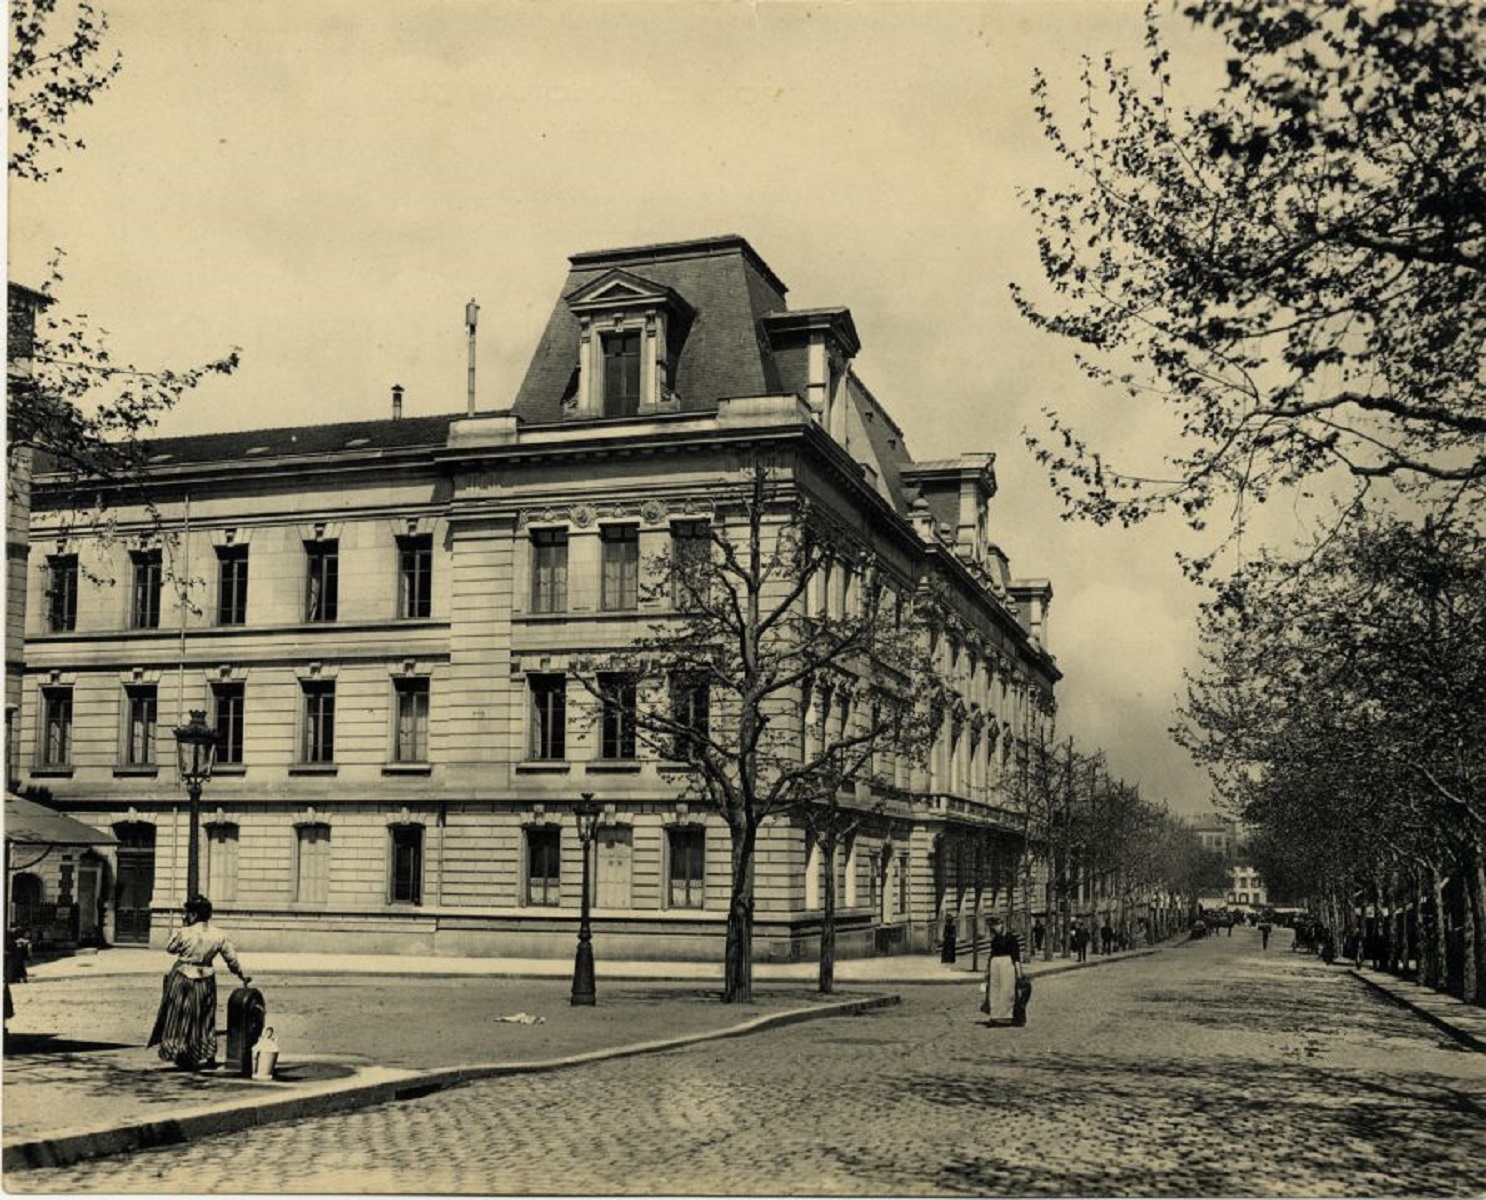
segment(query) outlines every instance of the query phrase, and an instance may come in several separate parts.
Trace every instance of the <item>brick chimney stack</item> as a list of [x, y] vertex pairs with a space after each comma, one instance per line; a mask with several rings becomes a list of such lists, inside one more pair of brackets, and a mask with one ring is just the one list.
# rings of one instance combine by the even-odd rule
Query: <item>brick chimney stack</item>
[[391, 389], [392, 393], [392, 419], [396, 420], [401, 419], [404, 389], [401, 384], [394, 384]]

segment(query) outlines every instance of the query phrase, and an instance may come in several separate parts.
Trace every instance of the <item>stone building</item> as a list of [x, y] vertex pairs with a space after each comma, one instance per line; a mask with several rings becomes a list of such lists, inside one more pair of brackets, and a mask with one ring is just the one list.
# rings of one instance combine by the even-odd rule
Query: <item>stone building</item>
[[784, 284], [742, 237], [726, 237], [576, 255], [519, 391], [499, 410], [403, 418], [399, 388], [390, 418], [162, 440], [151, 446], [148, 486], [164, 527], [124, 506], [112, 544], [77, 537], [61, 519], [73, 497], [40, 470], [32, 519], [22, 772], [75, 817], [116, 834], [104, 925], [112, 942], [157, 942], [183, 897], [188, 836], [185, 792], [176, 779], [172, 727], [199, 708], [218, 732], [218, 764], [202, 799], [202, 886], [242, 939], [275, 948], [534, 956], [570, 954], [583, 861], [570, 809], [583, 791], [604, 805], [593, 859], [595, 943], [606, 958], [719, 957], [728, 903], [729, 832], [718, 814], [679, 799], [674, 767], [581, 715], [588, 698], [571, 678], [579, 655], [618, 645], [666, 607], [637, 584], [653, 553], [694, 535], [743, 453], [769, 446], [792, 462], [794, 484], [855, 536], [893, 588], [942, 596], [945, 635], [935, 652], [958, 694], [929, 765], [876, 802], [877, 780], [860, 780], [849, 800], [872, 815], [829, 865], [799, 822], [771, 820], [759, 839], [755, 955], [762, 960], [812, 956], [819, 936], [823, 871], [836, 871], [840, 954], [923, 949], [935, 943], [946, 914], [1004, 906], [1026, 833], [1010, 785], [1029, 739], [1051, 728], [1057, 668], [1045, 644], [1051, 585], [1013, 579], [992, 534], [993, 455], [915, 463], [893, 418], [852, 369], [859, 339], [847, 308], [788, 310]]
[[1258, 912], [1268, 907], [1268, 892], [1263, 879], [1246, 851], [1246, 834], [1241, 824], [1215, 813], [1203, 816], [1192, 822], [1201, 846], [1224, 856], [1228, 875], [1226, 894], [1209, 898], [1212, 907], [1226, 907], [1245, 912]]
[[[19, 781], [16, 748], [24, 670], [24, 638], [26, 619], [26, 604], [31, 453], [28, 448], [16, 447], [13, 451], [8, 443], [6, 483], [6, 588], [7, 608], [5, 632], [5, 726], [6, 784], [9, 789]], [[6, 383], [8, 404], [23, 405], [30, 401], [34, 388], [34, 366], [37, 314], [49, 303], [47, 296], [23, 285], [10, 283], [7, 290], [7, 356]]]

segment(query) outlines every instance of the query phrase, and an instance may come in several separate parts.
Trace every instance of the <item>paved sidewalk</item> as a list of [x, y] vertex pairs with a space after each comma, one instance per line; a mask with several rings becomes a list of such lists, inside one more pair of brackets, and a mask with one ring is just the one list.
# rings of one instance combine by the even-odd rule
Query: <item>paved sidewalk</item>
[[1479, 1051], [1486, 1051], [1486, 1009], [1465, 1002], [1453, 996], [1435, 991], [1417, 983], [1366, 967], [1352, 967], [1351, 972], [1375, 989], [1434, 1024], [1463, 1044]]
[[[4, 1167], [49, 1166], [307, 1115], [421, 1095], [473, 1079], [508, 1073], [550, 1070], [594, 1059], [654, 1052], [699, 1040], [748, 1034], [786, 1022], [845, 1015], [897, 1002], [894, 986], [941, 984], [962, 986], [968, 1013], [975, 1011], [983, 955], [943, 965], [936, 956], [898, 956], [837, 963], [837, 993], [824, 997], [815, 991], [816, 963], [755, 964], [755, 1001], [750, 1005], [719, 1004], [720, 964], [598, 961], [598, 1005], [571, 1007], [569, 960], [473, 959], [392, 955], [244, 954], [245, 966], [266, 998], [269, 1021], [282, 1048], [281, 1069], [273, 1082], [176, 1071], [143, 1046], [169, 959], [158, 951], [111, 949], [37, 964], [28, 984], [13, 987], [17, 1009], [3, 1062]], [[1145, 949], [1078, 962], [1034, 960], [1028, 972], [1038, 977], [1157, 952]], [[225, 1021], [227, 990], [237, 982], [226, 975], [219, 982], [219, 1020]]]

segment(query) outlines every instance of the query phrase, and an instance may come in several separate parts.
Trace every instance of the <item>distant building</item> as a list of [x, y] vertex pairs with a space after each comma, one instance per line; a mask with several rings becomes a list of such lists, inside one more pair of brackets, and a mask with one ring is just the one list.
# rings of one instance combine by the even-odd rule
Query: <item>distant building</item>
[[1212, 813], [1193, 822], [1193, 827], [1203, 847], [1221, 853], [1228, 862], [1229, 881], [1225, 898], [1227, 906], [1248, 911], [1261, 909], [1268, 906], [1267, 890], [1262, 879], [1245, 854], [1246, 837], [1240, 823]]
[[202, 884], [233, 929], [278, 948], [469, 954], [569, 955], [582, 862], [570, 810], [582, 791], [605, 806], [594, 859], [596, 937], [610, 957], [716, 957], [725, 931], [730, 841], [721, 817], [677, 800], [677, 764], [643, 754], [619, 710], [585, 721], [589, 698], [571, 679], [578, 656], [624, 645], [670, 602], [642, 600], [645, 563], [726, 518], [714, 502], [744, 453], [767, 446], [863, 554], [825, 578], [809, 602], [849, 614], [868, 586], [945, 598], [938, 662], [959, 693], [926, 770], [885, 763], [843, 798], [865, 815], [859, 832], [831, 863], [798, 822], [769, 822], [757, 848], [756, 956], [789, 959], [816, 952], [825, 870], [836, 874], [842, 954], [929, 947], [945, 914], [973, 903], [972, 874], [989, 866], [984, 906], [1004, 906], [1024, 831], [1008, 786], [1038, 735], [1051, 735], [1057, 668], [1047, 646], [1048, 582], [1014, 579], [995, 540], [993, 455], [915, 463], [897, 423], [851, 368], [859, 337], [846, 308], [788, 310], [779, 278], [742, 237], [577, 254], [517, 395], [501, 410], [401, 418], [399, 388], [392, 418], [160, 440], [150, 447], [148, 488], [168, 526], [164, 539], [139, 509], [120, 509], [122, 538], [106, 546], [61, 523], [70, 497], [62, 480], [39, 471], [32, 519], [22, 775], [50, 789], [69, 813], [119, 838], [106, 883], [106, 935], [115, 942], [158, 942], [183, 897], [188, 824], [170, 727], [202, 708], [217, 731], [218, 766], [203, 798]]

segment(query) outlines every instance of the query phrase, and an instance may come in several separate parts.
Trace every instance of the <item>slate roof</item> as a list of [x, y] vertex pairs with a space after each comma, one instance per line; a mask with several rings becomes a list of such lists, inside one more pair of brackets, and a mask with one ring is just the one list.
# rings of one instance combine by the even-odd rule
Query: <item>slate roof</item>
[[[579, 324], [567, 300], [603, 276], [619, 272], [676, 295], [691, 311], [672, 384], [683, 412], [710, 412], [723, 398], [805, 391], [803, 347], [775, 351], [764, 318], [840, 316], [853, 350], [856, 336], [846, 308], [788, 310], [785, 285], [743, 237], [733, 234], [697, 240], [583, 252], [569, 257], [570, 268], [510, 412], [530, 424], [553, 424], [563, 420], [562, 401], [575, 387]], [[145, 464], [163, 469], [191, 464], [280, 460], [345, 453], [361, 455], [446, 445], [450, 424], [464, 413], [379, 419], [153, 439], [143, 447]], [[899, 427], [860, 380], [848, 371], [846, 393], [852, 411], [847, 432], [852, 454], [873, 466], [881, 493], [902, 513], [909, 505], [900, 473], [915, 467]]]
[[[397, 450], [446, 444], [449, 424], [464, 413], [443, 415], [390, 418], [217, 433], [145, 440], [142, 444], [143, 460], [148, 466], [165, 468], [196, 463], [263, 460], [322, 455], [343, 451], [365, 454], [381, 450]], [[37, 474], [44, 474], [50, 464], [39, 460]]]
[[765, 314], [785, 310], [785, 286], [741, 236], [729, 235], [706, 239], [583, 253], [570, 256], [570, 269], [512, 408], [525, 421], [541, 424], [560, 421], [562, 399], [572, 391], [580, 328], [566, 298], [605, 273], [618, 268], [680, 295], [696, 312], [678, 358], [673, 387], [680, 399], [681, 411], [709, 411], [723, 398], [778, 393], [781, 389], [779, 373], [759, 322]]

